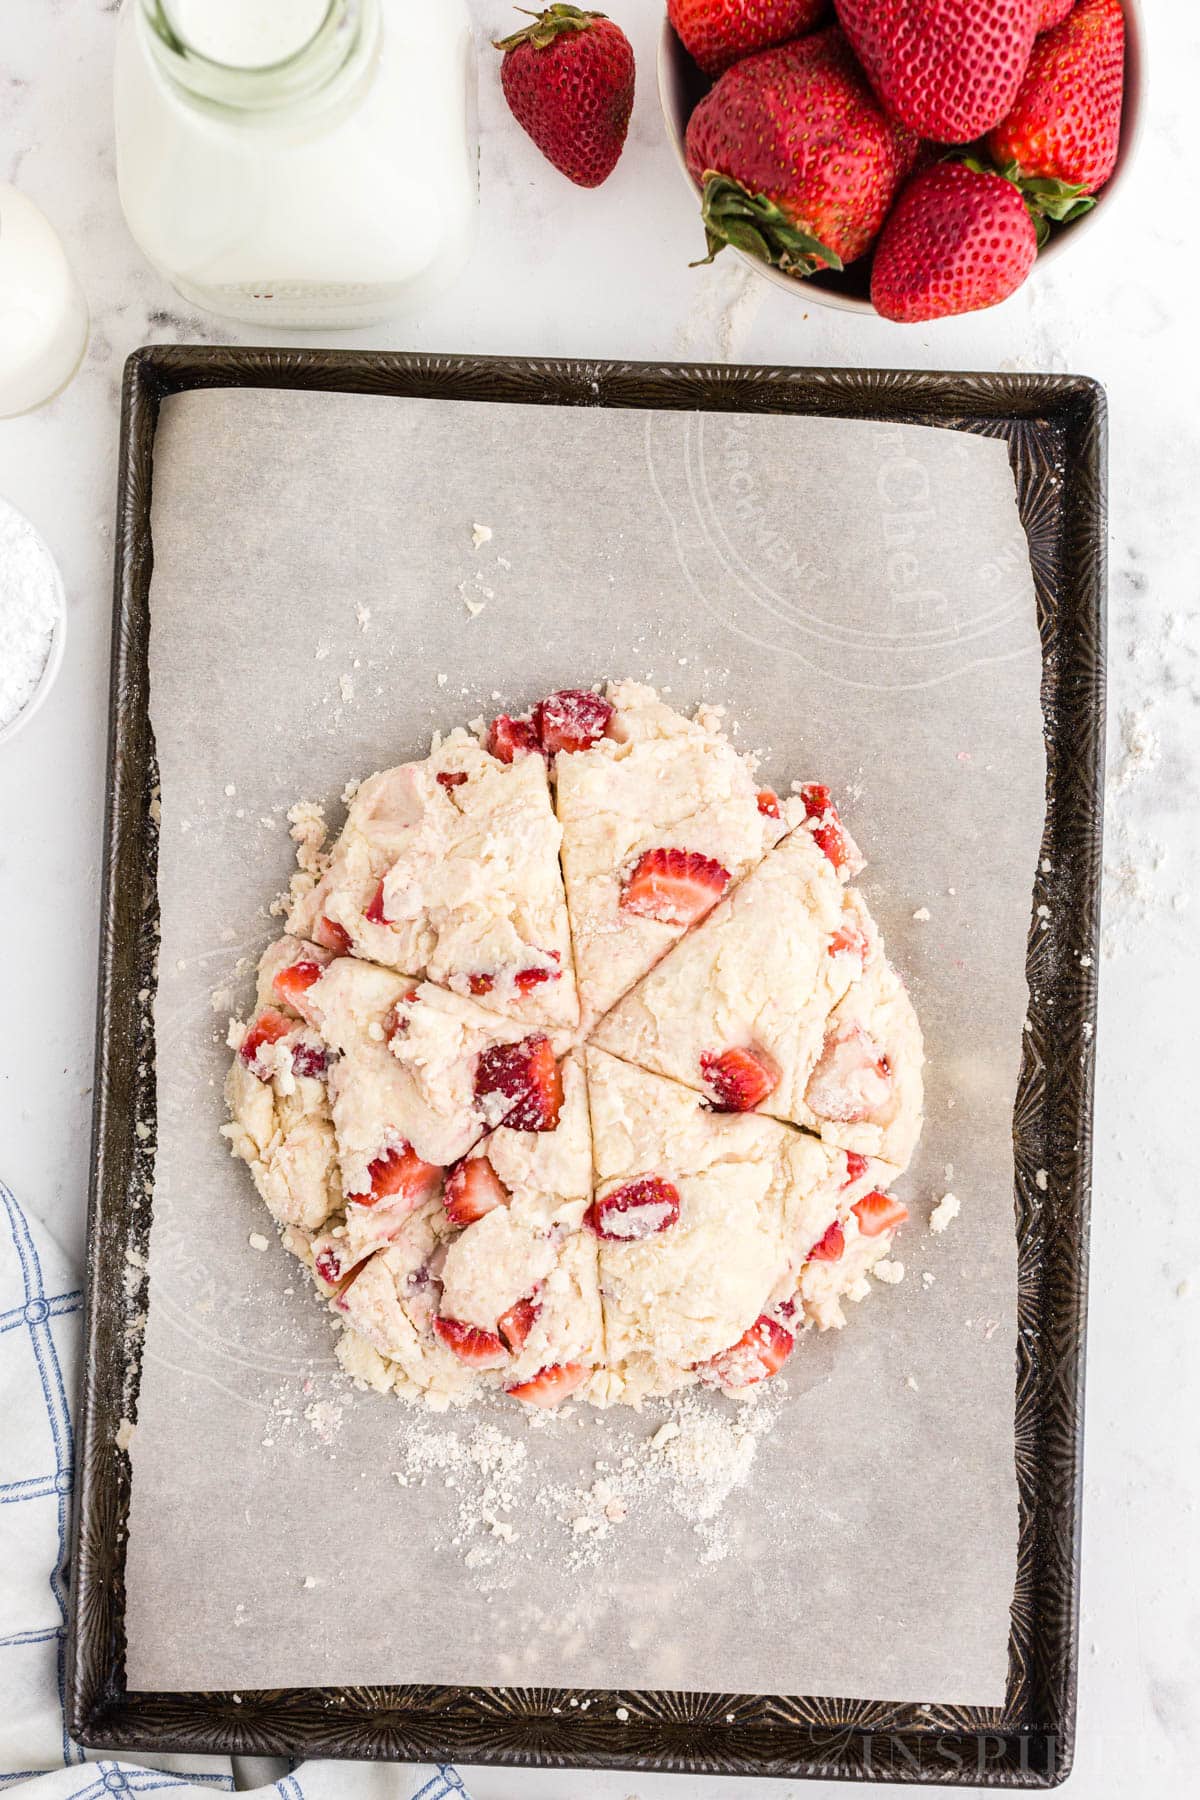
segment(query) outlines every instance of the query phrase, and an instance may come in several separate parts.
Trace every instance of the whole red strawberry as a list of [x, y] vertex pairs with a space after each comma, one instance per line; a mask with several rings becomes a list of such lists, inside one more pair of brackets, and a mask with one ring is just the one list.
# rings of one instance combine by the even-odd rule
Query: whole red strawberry
[[[988, 137], [988, 149], [998, 163], [1011, 166], [1035, 199], [1042, 183], [1057, 183], [1085, 196], [1101, 188], [1111, 175], [1118, 155], [1123, 96], [1124, 54], [1124, 19], [1119, 0], [1081, 0], [1065, 19], [1038, 40], [1012, 109]], [[1062, 209], [1049, 211], [1051, 217], [1064, 217]]]
[[727, 244], [801, 277], [825, 266], [836, 269], [862, 255], [877, 234], [912, 154], [912, 136], [884, 115], [836, 26], [740, 61], [724, 74], [693, 111], [686, 134], [687, 167], [704, 187], [703, 213], [710, 258]]
[[852, 46], [887, 111], [922, 136], [943, 143], [963, 144], [980, 136], [998, 122], [1011, 107], [1030, 56], [1040, 17], [1041, 0], [835, 0], [838, 16]]
[[1001, 176], [961, 162], [945, 162], [912, 178], [902, 191], [880, 235], [873, 262], [871, 296], [878, 313], [898, 322], [924, 321], [988, 307], [1006, 299], [1025, 279], [1037, 255], [1037, 230], [1017, 186]]
[[614, 169], [625, 143], [634, 98], [635, 68], [632, 48], [623, 31], [604, 15], [567, 4], [554, 4], [531, 16], [534, 23], [495, 44], [505, 53], [501, 69], [502, 87], [512, 113], [548, 160], [573, 182], [584, 187], [598, 187]]
[[1037, 28], [1039, 33], [1043, 33], [1059, 23], [1072, 10], [1075, 0], [1041, 0], [1041, 9]]
[[747, 54], [785, 42], [813, 28], [827, 8], [828, 0], [668, 0], [668, 15], [676, 33], [696, 63], [708, 74], [717, 75]]

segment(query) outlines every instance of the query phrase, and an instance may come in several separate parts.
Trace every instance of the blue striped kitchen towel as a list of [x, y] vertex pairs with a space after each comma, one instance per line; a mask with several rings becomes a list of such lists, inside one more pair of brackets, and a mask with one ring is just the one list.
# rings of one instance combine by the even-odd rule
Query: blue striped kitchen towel
[[[72, 1742], [65, 1729], [63, 1703], [68, 1545], [74, 1446], [70, 1410], [80, 1346], [82, 1247], [74, 1258], [0, 1182], [0, 1544], [0, 1793], [44, 1800], [94, 1800], [171, 1791], [186, 1797], [235, 1791], [234, 1769], [227, 1759], [163, 1755], [146, 1763], [95, 1757]], [[451, 1766], [405, 1769], [323, 1762], [306, 1764], [251, 1792], [262, 1800], [396, 1800], [400, 1794], [415, 1800], [470, 1800], [461, 1778]]]

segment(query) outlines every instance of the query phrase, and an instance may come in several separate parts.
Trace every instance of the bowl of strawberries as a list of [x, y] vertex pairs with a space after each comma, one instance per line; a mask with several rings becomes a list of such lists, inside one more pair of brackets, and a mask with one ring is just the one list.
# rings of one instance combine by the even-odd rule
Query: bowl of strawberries
[[1139, 128], [1142, 36], [1138, 0], [669, 0], [659, 48], [659, 92], [669, 134], [698, 208], [708, 259], [731, 247], [769, 280], [820, 303], [906, 322], [921, 322], [997, 305], [1018, 289], [1038, 262], [1061, 255], [1111, 200], [1132, 161]]

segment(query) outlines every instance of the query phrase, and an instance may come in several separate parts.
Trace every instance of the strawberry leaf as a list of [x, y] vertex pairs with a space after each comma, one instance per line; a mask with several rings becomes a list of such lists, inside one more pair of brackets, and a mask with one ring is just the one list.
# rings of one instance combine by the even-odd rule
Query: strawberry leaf
[[537, 49], [547, 48], [560, 34], [588, 30], [593, 23], [606, 17], [603, 13], [583, 10], [571, 4], [555, 3], [538, 14], [522, 8], [515, 9], [534, 19], [534, 23], [501, 40], [493, 40], [494, 47], [506, 53], [527, 42]]
[[752, 195], [740, 183], [714, 171], [705, 172], [702, 214], [709, 254], [692, 267], [711, 262], [727, 245], [796, 276], [809, 276], [823, 266], [840, 271], [844, 265], [835, 251], [788, 218], [765, 194]]
[[1093, 208], [1095, 204], [1094, 198], [1086, 193], [1082, 184], [1069, 184], [1056, 179], [1042, 178], [1026, 178], [1017, 182], [1031, 213], [1059, 223], [1066, 223]]

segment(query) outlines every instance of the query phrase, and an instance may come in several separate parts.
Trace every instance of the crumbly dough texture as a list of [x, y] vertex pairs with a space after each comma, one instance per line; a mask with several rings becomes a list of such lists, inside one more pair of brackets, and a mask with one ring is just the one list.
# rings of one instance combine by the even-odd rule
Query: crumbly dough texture
[[[635, 682], [609, 687], [606, 733], [582, 749], [493, 755], [486, 732], [453, 731], [425, 759], [374, 775], [355, 790], [344, 829], [328, 852], [305, 832], [285, 933], [263, 953], [251, 1017], [230, 1021], [226, 1140], [342, 1326], [338, 1357], [358, 1384], [446, 1408], [498, 1388], [547, 1407], [567, 1398], [628, 1405], [702, 1381], [741, 1398], [778, 1365], [805, 1329], [840, 1328], [905, 1216], [888, 1191], [908, 1165], [921, 1132], [923, 1043], [915, 1013], [866, 907], [799, 797], [765, 795], [711, 707], [689, 720]], [[730, 876], [724, 896], [692, 924], [626, 909], [622, 896], [640, 857], [661, 850], [715, 860]], [[719, 1071], [724, 1057], [747, 1058], [770, 1090], [737, 1111]]]

